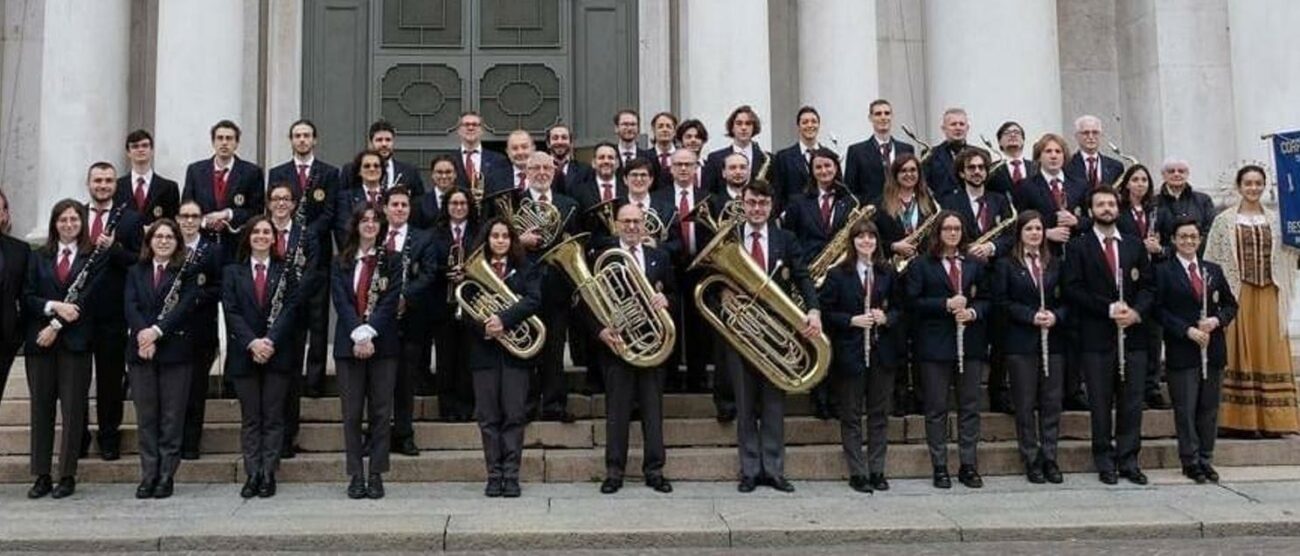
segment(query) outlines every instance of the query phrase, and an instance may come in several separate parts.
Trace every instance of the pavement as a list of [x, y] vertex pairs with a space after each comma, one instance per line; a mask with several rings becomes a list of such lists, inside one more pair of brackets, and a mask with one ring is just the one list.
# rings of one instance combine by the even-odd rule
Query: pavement
[[[276, 498], [241, 500], [235, 484], [180, 484], [171, 500], [134, 500], [132, 484], [84, 484], [69, 500], [26, 500], [24, 485], [0, 485], [0, 551], [38, 550], [63, 552], [304, 551], [527, 551], [610, 550], [624, 554], [783, 554], [837, 554], [873, 546], [893, 555], [903, 543], [922, 553], [1038, 553], [1068, 548], [1082, 554], [1096, 550], [1182, 546], [1193, 552], [1238, 553], [1240, 547], [1260, 548], [1255, 553], [1296, 554], [1300, 535], [1300, 467], [1221, 467], [1222, 483], [1195, 486], [1173, 470], [1150, 470], [1151, 486], [1101, 485], [1092, 474], [1068, 474], [1064, 485], [1031, 485], [1018, 476], [986, 477], [986, 488], [937, 491], [923, 479], [893, 479], [891, 491], [866, 495], [852, 492], [844, 482], [796, 481], [797, 493], [783, 494], [764, 487], [749, 495], [738, 494], [732, 482], [676, 482], [674, 494], [661, 495], [631, 481], [616, 495], [604, 496], [593, 483], [527, 483], [522, 499], [485, 499], [477, 483], [390, 483], [387, 498], [378, 501], [346, 499], [342, 483], [283, 484]], [[1283, 537], [1258, 544], [1248, 540], [1220, 542], [1227, 538], [1252, 539], [1262, 537]]]

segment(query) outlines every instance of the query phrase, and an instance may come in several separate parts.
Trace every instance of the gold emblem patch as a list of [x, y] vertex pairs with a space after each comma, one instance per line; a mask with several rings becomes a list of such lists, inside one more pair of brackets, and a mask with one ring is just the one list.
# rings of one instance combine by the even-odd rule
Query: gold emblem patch
[[327, 196], [323, 188], [318, 188], [313, 191], [312, 198], [317, 202], [323, 202]]
[[1131, 280], [1137, 282], [1140, 278], [1140, 273], [1138, 268], [1135, 267], [1130, 270], [1130, 276]]
[[233, 197], [233, 201], [236, 206], [240, 207], [244, 206], [245, 198], [243, 194], [237, 194]]
[[197, 276], [197, 285], [201, 286], [205, 285], [207, 281], [206, 274], [200, 272]]
[[161, 206], [155, 206], [153, 209], [152, 213], [155, 218], [159, 218], [163, 216], [163, 211]]

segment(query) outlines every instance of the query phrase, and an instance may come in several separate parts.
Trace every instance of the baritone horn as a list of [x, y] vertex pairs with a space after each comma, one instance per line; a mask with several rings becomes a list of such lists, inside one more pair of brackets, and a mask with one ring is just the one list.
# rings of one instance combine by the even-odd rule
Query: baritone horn
[[735, 222], [728, 222], [719, 227], [715, 236], [700, 252], [692, 263], [690, 269], [701, 267], [712, 269], [714, 273], [702, 279], [694, 289], [694, 300], [702, 315], [712, 328], [776, 387], [790, 393], [807, 392], [826, 376], [831, 356], [831, 345], [824, 333], [810, 340], [798, 332], [804, 327], [806, 315], [745, 252], [734, 230]]
[[656, 291], [636, 267], [636, 259], [627, 251], [618, 248], [607, 250], [595, 259], [593, 266], [588, 267], [584, 253], [583, 242], [589, 234], [581, 233], [563, 240], [543, 255], [542, 260], [561, 269], [575, 285], [575, 289], [601, 325], [616, 330], [622, 345], [614, 351], [619, 358], [636, 367], [653, 368], [663, 363], [671, 353], [675, 343], [676, 328], [667, 309], [655, 309], [651, 303]]
[[[463, 263], [464, 280], [456, 287], [454, 294], [459, 308], [476, 322], [483, 323], [495, 314], [508, 308], [519, 301], [519, 296], [511, 290], [490, 266], [484, 254], [483, 247], [479, 247]], [[547, 333], [543, 322], [536, 316], [531, 316], [505, 333], [498, 341], [509, 353], [521, 359], [533, 358], [543, 347]]]

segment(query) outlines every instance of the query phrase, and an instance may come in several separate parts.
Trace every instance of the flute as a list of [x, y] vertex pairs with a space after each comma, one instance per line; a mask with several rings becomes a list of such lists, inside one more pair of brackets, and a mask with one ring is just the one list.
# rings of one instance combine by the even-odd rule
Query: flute
[[[875, 329], [874, 323], [870, 323], [867, 328], [863, 331], [864, 337], [864, 359], [866, 367], [869, 368], [871, 364], [871, 345], [872, 335]], [[864, 314], [870, 315], [871, 309], [872, 291], [874, 288], [874, 281], [872, 278], [872, 271], [869, 266], [866, 272], [867, 280], [867, 286], [865, 294], [864, 309]]]
[[[1203, 287], [1202, 296], [1201, 319], [1204, 320], [1208, 318], [1208, 301], [1210, 285], [1210, 277], [1208, 272], [1203, 272], [1205, 277]], [[1209, 337], [1200, 349], [1201, 365], [1201, 379], [1206, 381], [1208, 374], [1208, 351]]]
[[[1049, 376], [1049, 330], [1046, 326], [1040, 327], [1040, 341], [1041, 357], [1044, 377]], [[1040, 271], [1039, 281], [1040, 307], [1039, 312], [1047, 311], [1045, 300], [1045, 280]]]
[[[1125, 328], [1118, 322], [1116, 323], [1117, 331], [1118, 374], [1121, 382], [1125, 380], [1126, 361], [1125, 352]], [[1117, 284], [1118, 296], [1117, 303], [1124, 303], [1124, 278], [1121, 270]]]

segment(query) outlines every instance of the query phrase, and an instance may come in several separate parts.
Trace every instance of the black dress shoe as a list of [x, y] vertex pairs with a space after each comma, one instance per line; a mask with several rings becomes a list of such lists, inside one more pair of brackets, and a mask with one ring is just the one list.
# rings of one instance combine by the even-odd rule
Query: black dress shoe
[[395, 443], [393, 451], [402, 455], [414, 457], [419, 455], [420, 451], [416, 445], [413, 437], [407, 437]]
[[1118, 482], [1118, 474], [1114, 471], [1102, 471], [1098, 474], [1100, 482], [1101, 482], [1107, 485], [1116, 485]]
[[28, 498], [33, 499], [38, 499], [50, 494], [52, 487], [52, 480], [50, 475], [46, 474], [39, 475], [34, 483], [27, 493]]
[[1133, 469], [1119, 472], [1119, 475], [1134, 484], [1141, 485], [1147, 485], [1149, 481], [1146, 475], [1138, 468], [1133, 468]]
[[1036, 461], [1026, 465], [1026, 479], [1033, 484], [1043, 484], [1047, 482], [1041, 465]]
[[833, 416], [829, 405], [824, 403], [816, 403], [814, 409], [814, 416], [819, 420], [825, 421], [832, 419]]
[[1067, 397], [1063, 402], [1063, 408], [1068, 411], [1085, 411], [1089, 410], [1089, 404], [1086, 395], [1080, 393], [1073, 396]]
[[622, 479], [606, 478], [602, 483], [600, 487], [600, 492], [603, 494], [613, 494], [619, 491], [623, 485]]
[[75, 477], [71, 476], [62, 477], [54, 488], [51, 493], [51, 497], [55, 499], [60, 499], [70, 496], [75, 493], [76, 485]]
[[502, 497], [503, 487], [502, 480], [497, 478], [490, 478], [487, 482], [484, 491], [485, 496], [491, 498]]
[[1052, 484], [1061, 484], [1063, 481], [1063, 476], [1056, 462], [1052, 460], [1048, 460], [1043, 463], [1043, 474], [1047, 481]]
[[964, 465], [959, 468], [958, 479], [964, 486], [974, 489], [978, 489], [983, 487], [983, 481], [975, 466], [971, 465]]
[[200, 459], [200, 451], [196, 449], [197, 450], [181, 450], [180, 457], [182, 460], [191, 461]]
[[158, 483], [156, 479], [144, 479], [138, 486], [134, 496], [138, 499], [148, 499], [153, 498], [156, 487]]
[[872, 473], [867, 476], [872, 488], [877, 491], [887, 491], [890, 489], [890, 485], [883, 473]]
[[1207, 482], [1207, 479], [1201, 467], [1197, 465], [1184, 465], [1182, 468], [1182, 472], [1184, 476], [1198, 484], [1203, 484]]
[[157, 499], [163, 499], [171, 497], [174, 492], [174, 479], [171, 477], [165, 477], [159, 481], [153, 492], [153, 497]]
[[726, 424], [733, 422], [736, 416], [736, 412], [735, 408], [718, 408], [716, 415], [716, 419], [718, 423]]
[[1214, 483], [1218, 483], [1220, 479], [1219, 473], [1210, 464], [1206, 463], [1201, 465], [1202, 472], [1208, 481]]
[[952, 486], [951, 478], [947, 470], [942, 467], [936, 467], [933, 472], [933, 487], [941, 489], [950, 489]]
[[517, 498], [521, 496], [521, 487], [517, 478], [511, 478], [503, 480], [502, 491], [502, 496], [506, 498]]
[[296, 447], [291, 444], [282, 447], [279, 454], [279, 458], [284, 460], [291, 459], [295, 459], [297, 452]]
[[853, 475], [849, 481], [849, 485], [852, 490], [862, 493], [872, 493], [872, 488], [868, 479], [866, 476], [858, 475]]
[[1159, 410], [1166, 410], [1171, 407], [1164, 397], [1158, 390], [1147, 394], [1145, 397], [1145, 404], [1148, 409]]
[[743, 493], [750, 493], [754, 491], [757, 485], [757, 481], [752, 477], [742, 477], [739, 482], [737, 488], [738, 492]]
[[273, 497], [277, 491], [277, 485], [275, 477], [273, 473], [267, 473], [263, 478], [256, 495], [260, 498], [266, 498]]
[[373, 473], [369, 475], [366, 488], [366, 496], [371, 499], [382, 499], [385, 495], [385, 490], [381, 474], [377, 473]]
[[1013, 405], [1011, 402], [1009, 394], [1005, 392], [990, 392], [990, 412], [1006, 414], [1014, 414]]
[[347, 494], [348, 498], [356, 500], [366, 498], [367, 494], [367, 487], [365, 479], [361, 474], [351, 476], [350, 484], [347, 489]]
[[784, 476], [777, 476], [766, 479], [766, 482], [768, 486], [780, 492], [791, 493], [795, 492], [795, 488], [793, 484], [788, 481]]
[[669, 493], [673, 492], [673, 488], [670, 482], [662, 476], [647, 477], [645, 481], [646, 486], [660, 493]]
[[260, 489], [261, 481], [261, 475], [249, 475], [245, 483], [241, 489], [240, 494], [241, 498], [248, 499], [255, 497]]
[[105, 447], [101, 446], [100, 457], [102, 461], [116, 461], [121, 457], [119, 448], [115, 446]]

